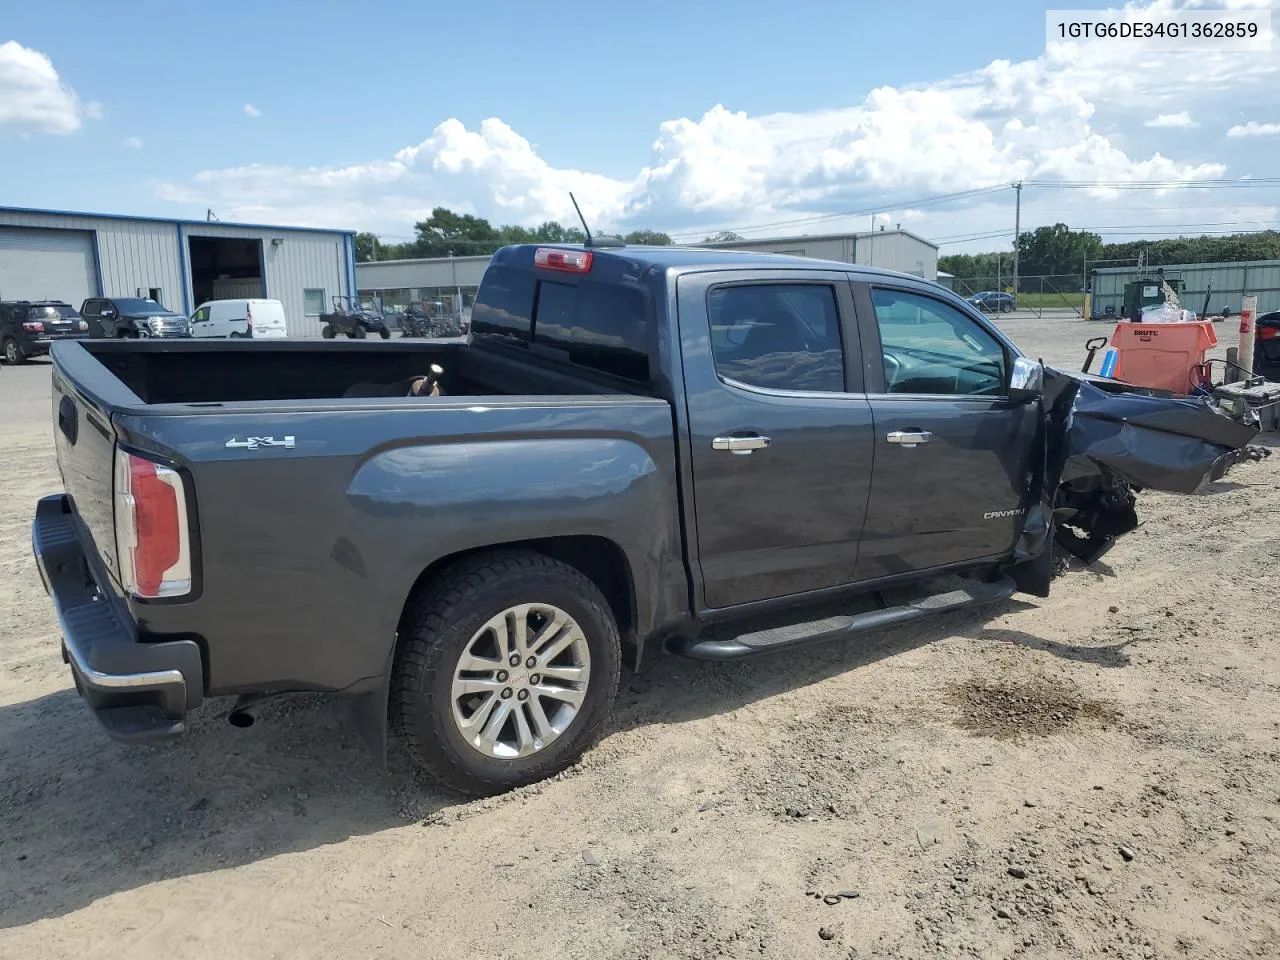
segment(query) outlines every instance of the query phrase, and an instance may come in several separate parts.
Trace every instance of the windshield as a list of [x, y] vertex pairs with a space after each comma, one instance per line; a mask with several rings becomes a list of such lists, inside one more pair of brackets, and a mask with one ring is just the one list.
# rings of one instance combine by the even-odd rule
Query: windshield
[[113, 301], [119, 310], [123, 313], [139, 313], [158, 312], [169, 313], [168, 309], [157, 302], [148, 298], [125, 298]]
[[38, 320], [75, 319], [79, 317], [79, 313], [69, 305], [61, 304], [59, 305], [40, 305], [31, 307], [29, 311], [30, 318]]

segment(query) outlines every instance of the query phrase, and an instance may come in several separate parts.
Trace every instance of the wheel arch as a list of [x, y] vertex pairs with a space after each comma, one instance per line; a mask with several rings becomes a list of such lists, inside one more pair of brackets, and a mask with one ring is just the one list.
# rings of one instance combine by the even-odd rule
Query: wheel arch
[[[473, 547], [448, 554], [433, 561], [416, 577], [403, 601], [397, 628], [397, 642], [414, 599], [426, 585], [456, 567], [480, 557], [499, 553], [522, 552], [538, 553], [573, 567], [594, 583], [608, 602], [624, 644], [636, 646], [635, 658], [638, 662], [642, 640], [637, 635], [637, 605], [634, 577], [630, 562], [621, 546], [609, 538], [595, 535], [562, 535]], [[393, 648], [389, 662], [396, 656]]]

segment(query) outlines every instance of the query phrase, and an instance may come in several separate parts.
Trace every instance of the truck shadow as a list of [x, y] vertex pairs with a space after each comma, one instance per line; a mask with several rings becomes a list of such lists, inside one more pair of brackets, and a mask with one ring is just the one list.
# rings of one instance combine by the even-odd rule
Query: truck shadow
[[250, 730], [237, 730], [226, 722], [231, 700], [214, 701], [194, 713], [187, 735], [173, 744], [128, 747], [109, 741], [73, 690], [69, 689], [0, 709], [0, 930], [68, 914], [110, 895], [158, 881], [226, 869], [401, 826], [458, 802], [458, 798], [417, 784], [400, 756], [383, 772], [352, 728], [350, 707], [335, 699], [308, 695], [274, 701], [259, 708], [263, 719]]
[[1034, 608], [1034, 604], [1012, 599], [991, 606], [961, 611], [847, 639], [833, 640], [728, 663], [702, 662], [671, 656], [649, 658], [642, 672], [624, 675], [611, 730], [620, 730], [657, 723], [681, 722], [729, 712], [759, 700], [845, 674], [856, 685], [858, 669], [950, 637], [968, 637], [987, 644], [1000, 643], [1014, 645], [1062, 659], [1108, 667], [1126, 667], [1130, 661], [1123, 649], [1132, 641], [1095, 647], [1067, 644], [1018, 631], [985, 628], [985, 624], [999, 616]]
[[[0, 803], [5, 828], [0, 834], [0, 930], [68, 914], [102, 898], [158, 881], [232, 868], [422, 821], [467, 801], [416, 777], [403, 753], [393, 748], [389, 770], [381, 770], [353, 727], [347, 703], [309, 694], [267, 702], [255, 709], [261, 719], [250, 730], [238, 730], [227, 724], [230, 700], [213, 701], [194, 713], [188, 734], [174, 744], [130, 748], [107, 740], [74, 692], [69, 689], [0, 708]], [[1014, 599], [988, 608], [906, 625], [858, 639], [835, 641], [736, 663], [704, 663], [668, 656], [654, 658], [638, 675], [626, 671], [610, 731], [710, 716], [848, 672], [855, 685], [857, 669], [953, 635], [1008, 640], [1054, 655], [1117, 667], [1120, 651], [1092, 653], [1033, 637], [982, 628], [992, 617], [1030, 606]]]

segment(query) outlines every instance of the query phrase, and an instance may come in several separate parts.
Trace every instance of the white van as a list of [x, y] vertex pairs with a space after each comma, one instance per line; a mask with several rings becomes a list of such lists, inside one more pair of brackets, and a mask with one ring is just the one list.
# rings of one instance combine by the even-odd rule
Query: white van
[[272, 299], [235, 299], [210, 301], [201, 305], [191, 317], [190, 328], [192, 337], [203, 338], [283, 338], [288, 336], [284, 308], [280, 301]]

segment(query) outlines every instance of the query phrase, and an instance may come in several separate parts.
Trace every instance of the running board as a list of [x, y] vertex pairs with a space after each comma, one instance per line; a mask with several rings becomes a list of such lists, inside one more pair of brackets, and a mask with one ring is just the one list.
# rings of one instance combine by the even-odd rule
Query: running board
[[961, 589], [919, 598], [904, 604], [852, 615], [837, 616], [748, 633], [729, 639], [700, 638], [678, 641], [672, 646], [673, 652], [696, 659], [717, 661], [732, 660], [808, 643], [830, 640], [888, 627], [942, 613], [1008, 599], [1017, 591], [1012, 579], [1005, 578], [991, 583], [975, 582]]

